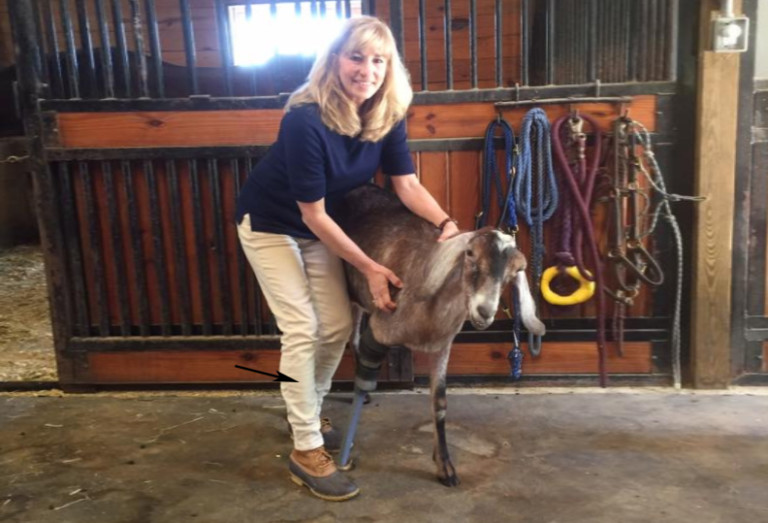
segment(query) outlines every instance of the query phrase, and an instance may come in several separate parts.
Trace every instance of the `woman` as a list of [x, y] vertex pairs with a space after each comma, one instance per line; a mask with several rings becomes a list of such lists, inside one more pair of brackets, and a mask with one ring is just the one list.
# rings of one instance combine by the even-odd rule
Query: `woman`
[[320, 415], [323, 399], [327, 393], [352, 329], [351, 311], [341, 260], [346, 260], [364, 274], [376, 306], [388, 312], [396, 309], [387, 285], [403, 286], [394, 272], [370, 259], [339, 227], [333, 217], [345, 193], [370, 181], [379, 168], [391, 178], [393, 189], [408, 208], [441, 229], [440, 241], [458, 232], [455, 224], [418, 181], [406, 142], [405, 117], [412, 95], [407, 73], [397, 53], [394, 39], [388, 27], [376, 18], [365, 16], [350, 19], [326, 52], [318, 56], [306, 83], [290, 96], [275, 145], [251, 173], [238, 198], [237, 219], [240, 242], [282, 333], [279, 371], [295, 379], [298, 383], [280, 383], [294, 442], [288, 465], [293, 480], [325, 500], [344, 500], [358, 495], [358, 487], [337, 469], [327, 450], [339, 450], [341, 437]]

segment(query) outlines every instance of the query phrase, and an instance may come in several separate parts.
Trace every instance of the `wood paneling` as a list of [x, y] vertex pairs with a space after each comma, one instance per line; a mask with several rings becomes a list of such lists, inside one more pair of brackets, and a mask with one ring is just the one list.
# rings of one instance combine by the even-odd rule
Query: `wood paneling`
[[275, 141], [283, 110], [244, 110], [240, 111], [160, 112], [134, 113], [58, 113], [59, 138], [61, 146], [71, 148], [150, 147], [197, 146], [269, 144]]
[[[276, 375], [279, 366], [280, 351], [275, 350], [229, 351], [211, 351], [199, 350], [193, 351], [175, 350], [173, 351], [158, 351], [92, 352], [88, 354], [89, 369], [87, 379], [89, 383], [127, 384], [132, 383], [228, 383], [237, 382], [273, 382], [274, 378], [236, 368], [236, 364]], [[348, 380], [354, 378], [354, 358], [352, 352], [347, 351], [334, 378], [338, 380]]]
[[[87, 378], [89, 383], [172, 383], [176, 382], [201, 383], [270, 382], [273, 378], [235, 368], [239, 365], [275, 374], [279, 365], [279, 350], [227, 351], [147, 351], [93, 352], [88, 355], [89, 369]], [[541, 357], [535, 359], [526, 354], [523, 365], [524, 374], [595, 374], [597, 367], [597, 357], [594, 343], [574, 343], [544, 344]], [[466, 375], [505, 376], [509, 374], [508, 344], [460, 344], [453, 347], [448, 367], [449, 374], [455, 376]], [[652, 372], [650, 343], [626, 343], [624, 358], [608, 356], [608, 372], [617, 373], [644, 374]], [[351, 380], [354, 376], [354, 356], [347, 349], [334, 380]], [[414, 374], [422, 376], [429, 375], [429, 355], [422, 353], [414, 353]], [[381, 381], [389, 379], [384, 365]]]
[[[540, 358], [532, 358], [524, 347], [523, 374], [597, 374], [598, 362], [595, 344], [590, 342], [572, 343], [548, 343], [544, 342]], [[511, 348], [510, 344], [468, 344], [454, 345], [451, 352], [448, 368], [449, 375], [490, 375], [505, 376], [509, 374], [510, 368], [507, 354]], [[652, 372], [650, 343], [640, 342], [627, 342], [624, 348], [625, 357], [621, 358], [609, 353], [607, 360], [608, 372], [617, 373], [646, 374]], [[414, 374], [418, 376], [429, 375], [429, 354], [414, 353]], [[609, 344], [607, 349], [611, 352]]]
[[[157, 147], [272, 144], [276, 138], [283, 111], [278, 109], [178, 112], [170, 111], [119, 113], [100, 112], [86, 113], [58, 113], [59, 146], [69, 148]], [[494, 106], [488, 103], [470, 103], [410, 107], [408, 118], [408, 132], [411, 139], [479, 138], [484, 136], [487, 125], [497, 115]], [[651, 131], [655, 130], [655, 96], [637, 96], [629, 106], [633, 118], [643, 123]], [[610, 104], [574, 104], [573, 108], [597, 118], [604, 131], [610, 129], [611, 122], [618, 114], [618, 108]], [[521, 107], [504, 111], [504, 118], [518, 130], [528, 108]], [[565, 106], [543, 106], [551, 121], [568, 113], [569, 108]]]
[[[489, 122], [496, 117], [497, 111], [492, 103], [467, 103], [461, 104], [427, 105], [411, 106], [408, 116], [408, 131], [410, 139], [433, 139], [467, 137], [483, 137]], [[635, 96], [628, 107], [632, 118], [642, 123], [651, 131], [656, 130], [656, 104], [654, 96]], [[603, 103], [572, 104], [571, 109], [578, 110], [595, 118], [600, 123], [602, 131], [609, 131], [613, 121], [619, 114], [619, 109], [614, 105]], [[503, 116], [515, 129], [519, 129], [525, 115], [532, 106], [503, 109]], [[551, 122], [569, 113], [568, 105], [544, 105], [542, 106]]]

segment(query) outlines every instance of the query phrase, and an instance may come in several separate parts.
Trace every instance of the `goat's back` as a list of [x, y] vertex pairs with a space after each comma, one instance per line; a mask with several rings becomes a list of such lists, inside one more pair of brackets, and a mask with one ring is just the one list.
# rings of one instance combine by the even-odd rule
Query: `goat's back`
[[[374, 185], [368, 184], [349, 192], [346, 197], [339, 221], [340, 225], [349, 237], [372, 259], [390, 269], [402, 279], [405, 285], [414, 282], [423, 281], [425, 270], [425, 263], [436, 244], [440, 232], [432, 224], [410, 212], [393, 193]], [[355, 300], [366, 308], [370, 305], [366, 281], [358, 272], [347, 267], [348, 280], [350, 284], [350, 292]]]

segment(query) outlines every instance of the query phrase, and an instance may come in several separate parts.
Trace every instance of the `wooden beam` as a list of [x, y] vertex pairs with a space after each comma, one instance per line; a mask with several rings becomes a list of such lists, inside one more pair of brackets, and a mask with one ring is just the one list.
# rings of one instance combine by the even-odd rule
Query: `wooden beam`
[[[593, 374], [597, 372], [598, 366], [594, 342], [549, 343], [544, 342], [540, 357], [534, 359], [524, 350], [523, 373], [527, 375], [554, 374]], [[448, 376], [475, 375], [489, 375], [504, 376], [509, 373], [510, 367], [507, 354], [511, 347], [509, 343], [467, 343], [453, 345], [448, 365]], [[652, 372], [651, 344], [647, 342], [625, 342], [624, 347], [624, 357], [618, 357], [611, 353], [606, 361], [609, 373], [637, 374], [648, 374]], [[429, 375], [429, 354], [414, 352], [414, 375]]]
[[[696, 134], [695, 194], [707, 197], [705, 201], [695, 206], [694, 233], [692, 311], [692, 374], [694, 388], [727, 388], [731, 379], [730, 359], [732, 242], [733, 238], [736, 147], [740, 53], [716, 53], [710, 50], [709, 28], [711, 19], [720, 4], [713, 0], [702, 1]], [[741, 0], [734, 7], [737, 13], [741, 11]]]

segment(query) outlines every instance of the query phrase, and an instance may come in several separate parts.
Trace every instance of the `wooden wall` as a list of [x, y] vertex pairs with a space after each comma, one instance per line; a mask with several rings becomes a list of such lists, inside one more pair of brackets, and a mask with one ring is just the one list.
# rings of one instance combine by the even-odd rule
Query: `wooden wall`
[[[48, 147], [55, 149], [186, 147], [269, 144], [275, 139], [281, 110], [242, 110], [238, 111], [187, 111], [58, 113]], [[203, 242], [209, 246], [215, 244], [215, 220], [224, 219], [228, 279], [222, 282], [214, 269], [216, 258], [222, 254], [214, 249], [207, 251], [210, 282], [226, 286], [232, 301], [228, 305], [212, 284], [210, 302], [205, 302], [197, 281], [190, 280], [192, 318], [197, 322], [206, 314], [219, 323], [227, 311], [235, 318], [242, 317], [241, 298], [243, 292], [252, 304], [258, 294], [250, 274], [247, 289], [238, 288], [236, 260], [237, 244], [231, 221], [236, 193], [235, 182], [246, 174], [242, 164], [237, 172], [221, 162], [218, 185], [224, 200], [218, 208], [211, 203], [211, 177], [204, 164], [200, 169], [201, 202], [193, 202], [188, 169], [178, 162], [179, 192], [171, 195], [165, 162], [153, 162], [157, 194], [161, 202], [177, 197], [186, 228], [191, 226], [194, 205], [199, 205], [203, 221]], [[231, 362], [261, 361], [273, 368], [278, 354], [274, 351], [199, 351], [191, 350], [90, 352], [78, 381], [99, 383], [176, 381], [201, 382], [248, 381], [259, 378], [231, 370]], [[465, 230], [474, 227], [474, 217], [480, 209], [482, 152], [475, 150], [412, 153], [421, 181]], [[157, 243], [149, 210], [152, 189], [140, 162], [134, 162], [131, 171], [139, 217], [140, 241], [144, 255], [141, 260], [150, 293], [150, 321], [157, 324], [162, 318], [162, 299], [158, 290], [159, 273], [163, 273], [169, 282], [177, 282], [177, 268], [173, 266], [173, 234], [169, 207], [162, 207], [159, 222], [163, 240]], [[481, 138], [496, 113], [492, 102], [412, 106], [408, 116], [409, 138], [416, 140], [463, 138]], [[121, 255], [112, 249], [109, 229], [90, 229], [87, 223], [91, 214], [106, 224], [108, 214], [104, 168], [91, 162], [91, 183], [80, 177], [76, 161], [70, 167], [76, 199], [73, 205], [85, 253], [98, 243], [106, 260]], [[597, 355], [593, 342], [545, 342], [541, 359], [526, 358], [525, 374], [591, 374], [597, 371]], [[449, 369], [453, 375], [507, 375], [506, 343], [457, 344]], [[215, 68], [221, 66], [213, 0], [191, 0], [199, 68]], [[427, 55], [430, 91], [446, 88], [442, 1], [428, 1]], [[156, 0], [164, 62], [181, 66], [185, 61], [181, 24], [177, 0]], [[455, 2], [453, 10], [454, 89], [469, 89], [468, 2]], [[478, 0], [479, 87], [494, 87], [492, 20], [493, 0]], [[510, 86], [519, 80], [519, 1], [504, 2], [504, 84]], [[128, 292], [130, 323], [140, 323], [137, 292], [110, 266], [104, 272], [108, 324], [117, 325], [120, 321], [118, 289]], [[610, 350], [608, 368], [615, 373], [646, 374], [655, 371], [650, 342], [627, 343], [623, 359]], [[417, 2], [404, 2], [405, 56], [416, 90], [420, 88], [418, 44]], [[82, 269], [86, 279], [87, 310], [93, 326], [104, 311], [93, 278], [98, 268], [92, 259], [84, 257]], [[656, 129], [657, 99], [652, 96], [637, 96], [628, 108], [633, 116], [652, 131]], [[607, 104], [579, 104], [572, 107], [597, 118], [604, 132], [618, 113], [618, 107]], [[594, 303], [569, 308], [543, 307], [544, 318], [577, 318], [594, 316]], [[646, 289], [628, 312], [629, 317], [652, 316], [651, 293]], [[505, 111], [505, 117], [518, 131], [526, 108]], [[120, 230], [129, 230], [126, 202], [116, 203]], [[112, 179], [119, 194], [125, 194], [126, 179], [114, 163]], [[200, 254], [190, 242], [184, 253], [197, 273]], [[551, 121], [571, 110], [569, 106], [544, 106]], [[181, 303], [176, 296], [168, 303], [172, 322], [179, 321]], [[132, 43], [129, 7], [124, 4], [123, 17], [130, 47]], [[597, 227], [604, 230], [605, 211], [599, 204], [594, 210]], [[545, 234], [552, 253], [557, 226], [548, 224]], [[425, 372], [425, 360], [416, 354], [413, 369], [418, 376]], [[530, 253], [527, 231], [523, 228], [518, 242], [525, 252]], [[350, 378], [349, 354], [337, 376]], [[378, 14], [386, 19], [388, 2], [379, 2]], [[132, 251], [129, 237], [120, 238], [125, 253]], [[86, 184], [93, 189], [94, 203], [86, 199]], [[136, 270], [133, 259], [124, 254], [128, 270]], [[95, 24], [91, 24], [92, 39], [99, 42]], [[161, 253], [167, 263], [158, 265]], [[490, 223], [498, 216], [494, 210]]]

